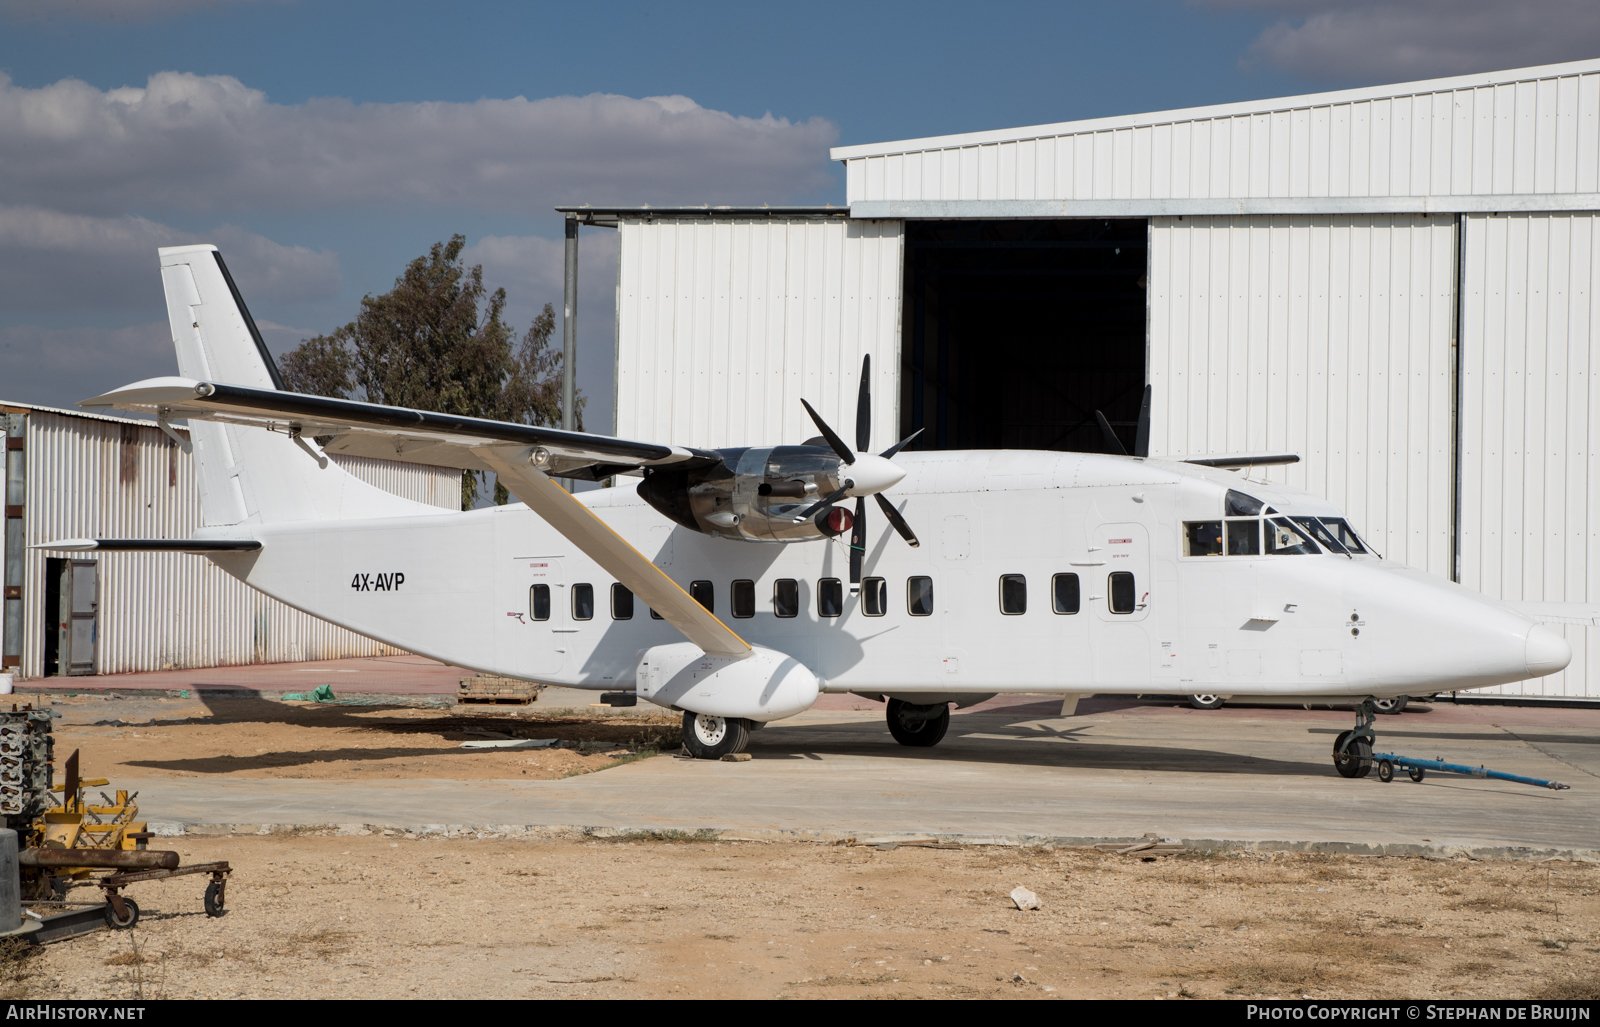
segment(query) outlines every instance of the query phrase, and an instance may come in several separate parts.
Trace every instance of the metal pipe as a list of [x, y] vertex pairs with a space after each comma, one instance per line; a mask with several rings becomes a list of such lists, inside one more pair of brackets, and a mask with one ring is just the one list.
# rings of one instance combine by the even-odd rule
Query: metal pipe
[[71, 867], [121, 869], [155, 869], [172, 870], [178, 868], [180, 861], [178, 852], [167, 850], [136, 850], [28, 848], [19, 853], [18, 860], [21, 866], [44, 868], [62, 868]]
[[575, 366], [576, 362], [576, 323], [578, 256], [578, 221], [576, 215], [570, 214], [565, 218], [565, 243], [562, 388], [561, 413], [563, 430], [574, 431]]

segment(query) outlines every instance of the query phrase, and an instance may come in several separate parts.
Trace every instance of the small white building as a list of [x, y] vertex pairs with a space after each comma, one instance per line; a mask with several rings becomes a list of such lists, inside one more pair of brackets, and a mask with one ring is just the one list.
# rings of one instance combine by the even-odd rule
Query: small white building
[[[395, 654], [396, 650], [286, 606], [232, 579], [203, 556], [174, 553], [46, 553], [26, 547], [68, 537], [188, 539], [201, 523], [194, 461], [151, 421], [102, 416], [22, 404], [0, 403], [0, 434], [6, 442], [4, 617], [0, 621], [0, 668], [28, 678], [59, 674], [100, 674]], [[360, 479], [411, 499], [450, 509], [461, 508], [460, 470], [335, 455], [331, 458]]]
[[[1154, 385], [1152, 453], [1296, 452], [1303, 461], [1270, 474], [1338, 502], [1382, 553], [1504, 599], [1600, 603], [1600, 369], [1592, 369], [1600, 297], [1600, 60], [1411, 84], [835, 149], [847, 172], [848, 208], [565, 209], [570, 219], [618, 228], [616, 434], [705, 446], [800, 441], [814, 433], [798, 401], [804, 395], [837, 425], [852, 424], [861, 356], [875, 359], [874, 446], [926, 428], [920, 448], [1100, 449], [1093, 411], [1101, 408], [1129, 439], [1143, 385]], [[1600, 698], [1599, 627], [1566, 625], [1575, 656], [1566, 673], [1501, 690], [1527, 696]]]

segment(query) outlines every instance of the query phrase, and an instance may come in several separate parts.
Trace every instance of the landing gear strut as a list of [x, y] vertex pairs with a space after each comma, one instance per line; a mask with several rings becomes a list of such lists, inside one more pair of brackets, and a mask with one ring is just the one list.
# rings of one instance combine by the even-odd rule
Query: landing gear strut
[[1376, 712], [1373, 700], [1369, 697], [1356, 708], [1357, 724], [1353, 730], [1340, 733], [1334, 741], [1333, 750], [1333, 763], [1339, 774], [1346, 778], [1360, 778], [1368, 776], [1372, 768], [1372, 755], [1375, 738], [1373, 728]]
[[887, 704], [887, 722], [890, 733], [899, 744], [916, 747], [930, 747], [937, 744], [944, 736], [949, 726], [950, 710], [947, 702], [928, 705], [913, 704], [891, 697]]

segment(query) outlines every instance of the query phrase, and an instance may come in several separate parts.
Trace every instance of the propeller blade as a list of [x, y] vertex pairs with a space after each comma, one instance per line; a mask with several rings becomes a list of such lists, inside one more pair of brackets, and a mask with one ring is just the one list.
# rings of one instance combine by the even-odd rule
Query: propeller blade
[[910, 435], [901, 440], [879, 455], [886, 459], [890, 458], [919, 436], [925, 429], [920, 427]]
[[861, 578], [862, 564], [867, 537], [866, 530], [866, 516], [865, 497], [857, 497], [855, 516], [850, 543], [850, 580], [853, 585], [859, 585]]
[[801, 402], [823, 436], [835, 452], [845, 464], [855, 463], [856, 456], [843, 441], [823, 420], [807, 401], [802, 398]]
[[876, 493], [874, 496], [883, 513], [903, 539], [913, 548], [919, 547], [919, 541], [900, 513], [882, 493]]
[[1102, 411], [1096, 410], [1095, 415], [1107, 446], [1112, 453], [1120, 455], [1127, 455], [1127, 451], [1119, 440]]
[[806, 520], [813, 516], [819, 511], [845, 496], [849, 489], [853, 487], [853, 482], [846, 480], [842, 487], [827, 497], [817, 502], [799, 514], [795, 518], [796, 523]]
[[856, 416], [856, 448], [858, 452], [870, 451], [871, 411], [870, 374], [870, 355], [864, 355]]
[[1152, 385], [1146, 384], [1139, 414], [1133, 455], [1137, 457], [1148, 457], [1151, 425], [1151, 406], [1153, 389]]

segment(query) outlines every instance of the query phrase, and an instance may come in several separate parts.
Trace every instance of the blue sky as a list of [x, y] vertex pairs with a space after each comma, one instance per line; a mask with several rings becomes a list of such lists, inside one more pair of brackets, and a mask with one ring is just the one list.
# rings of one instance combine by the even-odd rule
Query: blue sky
[[[0, 146], [0, 398], [61, 405], [127, 381], [173, 370], [153, 247], [188, 240], [220, 244], [277, 351], [350, 320], [363, 293], [386, 291], [407, 260], [460, 231], [491, 282], [508, 288], [512, 319], [523, 326], [546, 300], [560, 305], [560, 203], [842, 203], [842, 173], [826, 158], [829, 146], [1199, 105], [1600, 56], [1600, 6], [1589, 0], [1389, 0], [1125, 0], [1119, 3], [556, 4], [253, 0], [0, 0]], [[591, 397], [590, 427], [608, 428], [614, 234], [585, 231], [579, 383]]]

